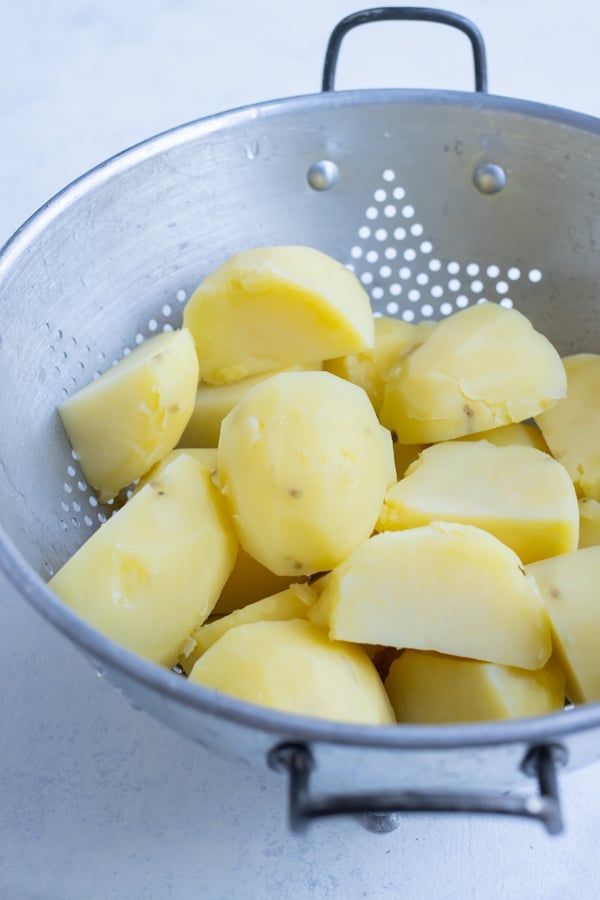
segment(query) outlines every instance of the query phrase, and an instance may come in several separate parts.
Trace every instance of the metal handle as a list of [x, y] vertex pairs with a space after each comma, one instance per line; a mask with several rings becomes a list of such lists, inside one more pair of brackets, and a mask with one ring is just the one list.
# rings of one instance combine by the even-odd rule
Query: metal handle
[[[304, 830], [311, 820], [327, 816], [347, 814], [365, 814], [377, 817], [404, 812], [451, 812], [497, 814], [519, 816], [537, 820], [544, 825], [549, 834], [555, 835], [564, 830], [559, 798], [556, 765], [566, 763], [566, 749], [559, 745], [544, 745], [532, 748], [521, 765], [525, 773], [537, 779], [538, 793], [532, 796], [506, 795], [470, 792], [466, 793], [402, 791], [390, 793], [371, 793], [343, 795], [310, 795], [310, 776], [314, 763], [310, 748], [301, 744], [283, 744], [273, 749], [267, 758], [271, 768], [289, 773], [289, 817], [291, 829], [296, 832]], [[384, 831], [392, 829], [381, 826], [370, 830]]]
[[381, 7], [362, 10], [349, 15], [337, 24], [331, 34], [326, 51], [321, 90], [325, 92], [334, 90], [335, 75], [341, 42], [348, 31], [357, 26], [377, 21], [396, 20], [428, 21], [447, 25], [456, 28], [466, 34], [471, 43], [473, 55], [475, 78], [475, 92], [487, 92], [487, 69], [485, 45], [481, 33], [474, 23], [465, 17], [449, 11], [423, 7]]

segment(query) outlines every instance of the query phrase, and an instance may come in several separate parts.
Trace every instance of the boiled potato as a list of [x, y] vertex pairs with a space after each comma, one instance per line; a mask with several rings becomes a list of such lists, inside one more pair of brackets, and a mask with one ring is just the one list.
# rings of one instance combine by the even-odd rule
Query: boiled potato
[[174, 665], [186, 639], [209, 615], [233, 567], [238, 545], [225, 504], [205, 465], [186, 454], [179, 456], [91, 536], [49, 582], [50, 588], [79, 615], [104, 634], [141, 656], [168, 667]]
[[307, 620], [265, 621], [232, 628], [201, 656], [190, 673], [190, 680], [249, 702], [292, 713], [354, 723], [382, 725], [395, 723], [392, 709], [379, 675], [362, 648], [330, 641], [322, 630]]
[[202, 381], [216, 384], [229, 383], [258, 373], [360, 351], [374, 345], [374, 323], [369, 297], [355, 275], [337, 261], [315, 249], [301, 246], [280, 246], [247, 250], [235, 255], [205, 279], [190, 298], [184, 310], [184, 324], [192, 332], [196, 345]]
[[[191, 416], [179, 442], [179, 447], [196, 447], [217, 448], [221, 423], [224, 418], [250, 388], [282, 370], [277, 372], [262, 373], [229, 384], [213, 385], [202, 382], [198, 385], [195, 403]], [[319, 362], [293, 367], [298, 370], [321, 370], [323, 365]]]
[[544, 668], [533, 671], [423, 651], [405, 650], [391, 664], [385, 686], [398, 722], [438, 724], [508, 719], [546, 714], [564, 707], [564, 675], [558, 667], [548, 665]]
[[362, 543], [348, 558], [332, 571], [319, 602], [330, 607], [329, 635], [333, 639], [414, 649], [430, 650], [527, 669], [537, 669], [545, 664], [551, 653], [550, 625], [535, 580], [527, 575], [515, 553], [490, 534], [473, 526], [438, 522], [404, 531], [379, 534]]
[[572, 478], [579, 494], [600, 501], [600, 355], [583, 353], [567, 357], [563, 361], [567, 376], [567, 396], [552, 408], [536, 416], [536, 421], [553, 456], [564, 465]]
[[566, 469], [547, 454], [528, 446], [515, 445], [497, 446], [485, 440], [473, 442], [456, 441], [437, 444], [424, 450], [417, 461], [411, 464], [402, 479], [386, 492], [377, 527], [378, 531], [406, 529], [436, 521], [446, 521], [473, 525], [490, 532], [514, 551], [523, 562], [530, 562], [576, 549], [579, 535], [579, 511], [576, 494]]
[[374, 344], [372, 348], [356, 353], [324, 361], [323, 365], [324, 369], [361, 387], [366, 391], [376, 411], [379, 412], [383, 399], [385, 380], [392, 365], [404, 354], [424, 342], [436, 323], [429, 321], [416, 324], [408, 323], [396, 318], [380, 316], [374, 319]]
[[600, 545], [600, 502], [589, 498], [583, 498], [579, 500], [580, 523], [579, 542], [579, 548]]
[[548, 447], [539, 428], [526, 422], [515, 423], [468, 435], [464, 435], [456, 440], [469, 441], [486, 440], [498, 446], [517, 445], [529, 446], [546, 453], [550, 452]]
[[566, 394], [566, 378], [562, 361], [551, 343], [533, 328], [528, 319], [517, 311], [488, 302], [464, 309], [441, 321], [423, 344], [404, 357], [388, 374], [380, 416], [382, 423], [396, 433], [400, 443], [433, 443], [521, 421], [536, 415], [554, 404]]
[[574, 703], [600, 700], [600, 656], [599, 651], [600, 617], [599, 587], [600, 583], [600, 547], [590, 547], [530, 564], [526, 571], [537, 581], [551, 622], [555, 652], [566, 675], [566, 695]]
[[382, 429], [363, 389], [326, 372], [287, 372], [268, 379], [250, 390], [222, 422], [219, 446], [219, 477], [223, 493], [229, 504], [240, 542], [245, 551], [274, 573], [293, 576], [328, 570], [345, 558], [373, 530], [390, 477], [391, 461], [391, 436]]
[[144, 486], [158, 477], [164, 468], [180, 455], [185, 454], [191, 456], [207, 468], [214, 483], [217, 483], [217, 458], [218, 454], [216, 448], [179, 448], [173, 450], [159, 462], [154, 465], [139, 481], [134, 488], [134, 493], [139, 492]]
[[147, 340], [99, 377], [61, 404], [59, 411], [65, 430], [76, 453], [88, 483], [99, 492], [101, 501], [107, 500], [144, 474], [177, 444], [192, 412], [198, 379], [198, 365], [192, 338], [186, 328], [157, 335]]
[[202, 654], [206, 651], [231, 628], [263, 621], [280, 621], [306, 618], [308, 611], [316, 599], [316, 595], [307, 584], [293, 584], [285, 590], [262, 599], [195, 629], [184, 646], [178, 661], [187, 675]]

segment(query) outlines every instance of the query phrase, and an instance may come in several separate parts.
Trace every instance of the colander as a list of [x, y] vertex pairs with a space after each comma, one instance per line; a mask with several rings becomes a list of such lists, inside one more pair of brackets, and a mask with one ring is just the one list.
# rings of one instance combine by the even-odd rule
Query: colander
[[[300, 244], [313, 245], [350, 266], [370, 293], [375, 311], [410, 321], [441, 318], [485, 300], [521, 310], [563, 353], [600, 351], [600, 319], [597, 296], [600, 273], [600, 121], [568, 110], [486, 94], [484, 43], [473, 23], [443, 10], [387, 8], [363, 11], [341, 21], [330, 38], [322, 93], [262, 103], [187, 124], [143, 142], [95, 168], [52, 199], [16, 233], [0, 254], [0, 566], [21, 595], [73, 642], [126, 699], [193, 741], [256, 767], [271, 765], [288, 773], [291, 823], [297, 829], [315, 816], [361, 811], [374, 831], [393, 827], [396, 813], [408, 810], [464, 810], [524, 815], [541, 820], [551, 833], [561, 829], [556, 770], [584, 766], [599, 757], [600, 705], [592, 704], [537, 718], [456, 726], [362, 726], [298, 717], [250, 705], [201, 687], [132, 654], [89, 627], [48, 591], [47, 579], [112, 512], [90, 491], [60, 424], [57, 405], [152, 334], [180, 325], [184, 303], [202, 278], [237, 250], [257, 245]], [[383, 18], [418, 18], [444, 22], [465, 32], [473, 48], [477, 89], [474, 93], [393, 89], [334, 92], [333, 81], [340, 41], [349, 28]]]

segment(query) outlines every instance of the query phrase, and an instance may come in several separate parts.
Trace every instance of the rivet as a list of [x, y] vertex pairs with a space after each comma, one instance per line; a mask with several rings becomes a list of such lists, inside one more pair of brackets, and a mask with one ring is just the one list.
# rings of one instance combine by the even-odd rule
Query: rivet
[[473, 181], [476, 187], [481, 193], [488, 194], [494, 194], [502, 190], [506, 184], [506, 173], [502, 167], [493, 163], [486, 163], [476, 167], [473, 173]]
[[328, 190], [335, 185], [339, 177], [339, 169], [336, 163], [330, 160], [321, 160], [312, 164], [309, 168], [307, 174], [307, 180], [309, 184], [314, 190], [323, 191]]

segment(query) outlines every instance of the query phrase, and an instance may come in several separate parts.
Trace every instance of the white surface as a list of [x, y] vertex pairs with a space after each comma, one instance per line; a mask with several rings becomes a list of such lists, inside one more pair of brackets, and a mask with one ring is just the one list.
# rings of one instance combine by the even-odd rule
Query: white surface
[[[245, 770], [183, 741], [115, 695], [65, 641], [5, 588], [0, 591], [0, 900], [98, 900], [102, 898], [324, 898], [486, 898], [490, 900], [596, 898], [600, 863], [596, 846], [600, 822], [600, 766], [575, 773], [562, 782], [567, 834], [550, 840], [535, 823], [426, 816], [404, 818], [396, 833], [373, 837], [352, 821], [319, 823], [302, 839], [286, 833], [284, 782], [278, 775]], [[21, 1], [0, 3], [0, 243], [50, 195], [92, 165], [137, 140], [190, 119], [252, 101], [317, 91], [326, 38], [337, 20], [361, 5], [335, 0], [284, 3], [189, 0]], [[450, 2], [446, 5], [476, 20], [487, 41], [491, 91], [600, 114], [600, 20], [595, 2]], [[435, 26], [402, 26], [371, 26], [346, 41], [339, 70], [339, 86], [395, 85], [470, 88], [472, 76], [465, 38]]]

